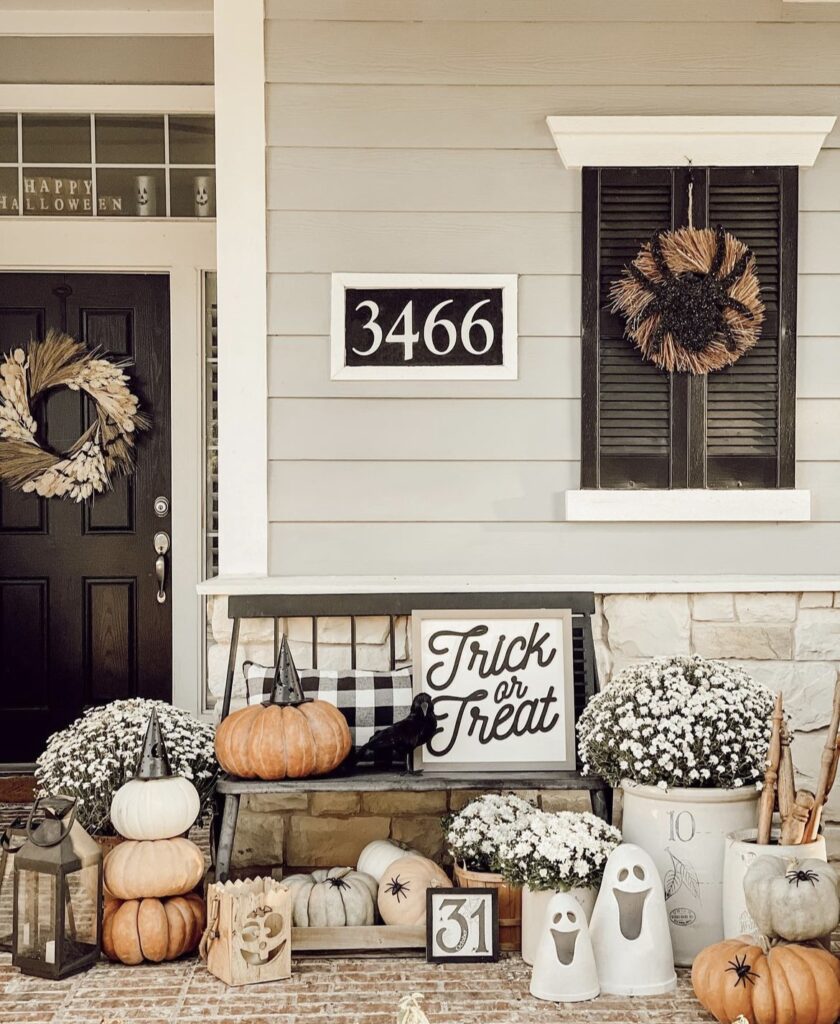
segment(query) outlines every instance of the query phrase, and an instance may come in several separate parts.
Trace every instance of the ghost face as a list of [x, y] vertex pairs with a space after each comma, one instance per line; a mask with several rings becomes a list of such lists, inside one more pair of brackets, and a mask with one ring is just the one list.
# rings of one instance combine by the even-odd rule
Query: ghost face
[[195, 197], [195, 204], [200, 207], [203, 207], [209, 205], [209, 194], [206, 186], [203, 182], [196, 186]]
[[561, 911], [551, 915], [549, 929], [553, 940], [557, 961], [564, 966], [569, 966], [573, 961], [578, 937], [580, 933], [580, 929], [578, 921], [579, 913], [573, 910], [567, 910], [565, 913]]
[[645, 904], [651, 893], [649, 869], [642, 863], [637, 862], [620, 868], [617, 873], [616, 883], [611, 890], [618, 904], [620, 930], [624, 938], [632, 941], [638, 938], [641, 932]]
[[262, 967], [271, 962], [282, 953], [286, 945], [286, 939], [284, 935], [284, 919], [280, 913], [273, 911], [266, 912], [265, 908], [255, 910], [249, 915], [242, 929], [239, 941], [240, 955], [250, 965]]

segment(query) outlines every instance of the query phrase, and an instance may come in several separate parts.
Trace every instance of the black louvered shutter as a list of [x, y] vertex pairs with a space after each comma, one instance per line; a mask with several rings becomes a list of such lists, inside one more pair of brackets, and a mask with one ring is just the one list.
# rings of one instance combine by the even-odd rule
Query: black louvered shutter
[[707, 485], [711, 487], [789, 487], [794, 485], [795, 378], [796, 255], [798, 180], [796, 168], [711, 168], [708, 173], [708, 224], [721, 224], [754, 251], [766, 314], [761, 337], [755, 347], [734, 365], [707, 377], [706, 426]]
[[643, 361], [637, 349], [624, 336], [624, 321], [610, 311], [609, 288], [655, 230], [673, 228], [675, 216], [675, 175], [671, 169], [647, 168], [584, 170], [583, 234], [583, 439], [582, 486], [587, 487], [670, 487], [671, 434], [671, 376]]
[[[797, 172], [795, 168], [610, 168], [583, 171], [582, 338], [582, 487], [793, 487], [794, 452]], [[624, 321], [609, 311], [609, 287], [655, 230], [684, 226], [688, 221], [689, 173], [694, 184], [693, 213], [696, 227], [721, 223], [755, 251], [767, 315], [761, 339], [755, 349], [728, 370], [704, 377], [664, 373], [645, 361], [624, 335]]]

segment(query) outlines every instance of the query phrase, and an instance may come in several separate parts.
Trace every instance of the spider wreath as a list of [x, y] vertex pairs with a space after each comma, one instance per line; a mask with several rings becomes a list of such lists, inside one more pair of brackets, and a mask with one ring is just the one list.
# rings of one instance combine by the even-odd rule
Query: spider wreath
[[613, 309], [626, 317], [626, 333], [646, 358], [664, 370], [704, 374], [730, 366], [758, 342], [765, 313], [753, 253], [745, 244], [719, 226], [715, 230], [690, 228], [655, 233], [609, 290]]

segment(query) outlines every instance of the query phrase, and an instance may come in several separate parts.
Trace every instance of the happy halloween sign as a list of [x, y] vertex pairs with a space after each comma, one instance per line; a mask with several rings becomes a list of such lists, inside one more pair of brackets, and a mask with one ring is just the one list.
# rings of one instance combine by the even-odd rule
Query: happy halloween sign
[[417, 750], [416, 763], [427, 771], [454, 771], [571, 769], [575, 768], [571, 614], [568, 610], [531, 611], [451, 612], [416, 611], [413, 615], [414, 690], [431, 694], [438, 729], [426, 746]]

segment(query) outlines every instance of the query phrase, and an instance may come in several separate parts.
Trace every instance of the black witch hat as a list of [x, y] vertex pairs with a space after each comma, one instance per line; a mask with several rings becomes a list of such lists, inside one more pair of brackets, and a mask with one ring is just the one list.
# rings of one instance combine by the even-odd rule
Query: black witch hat
[[303, 692], [299, 674], [294, 662], [285, 633], [281, 639], [275, 671], [272, 691], [269, 703], [276, 704], [283, 706], [296, 705], [309, 702], [312, 698], [305, 698]]
[[135, 778], [145, 780], [168, 778], [173, 776], [162, 732], [156, 710], [153, 707], [149, 720], [139, 760], [134, 774]]

